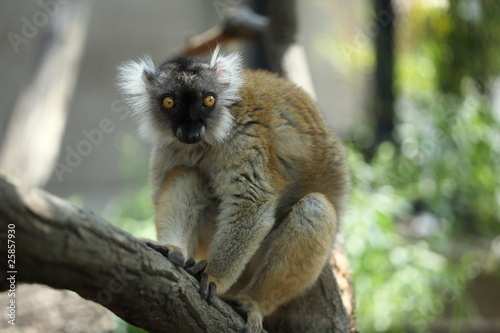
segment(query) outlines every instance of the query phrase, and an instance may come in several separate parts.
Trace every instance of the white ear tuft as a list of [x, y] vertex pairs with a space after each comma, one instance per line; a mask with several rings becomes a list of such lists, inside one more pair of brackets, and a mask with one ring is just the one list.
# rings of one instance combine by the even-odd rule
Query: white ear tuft
[[214, 51], [213, 51], [210, 63], [210, 67], [215, 67], [216, 61], [219, 55], [221, 49], [221, 45], [219, 44], [217, 44], [217, 45]]
[[124, 63], [118, 67], [118, 86], [121, 92], [126, 95], [131, 95], [140, 94], [145, 92], [145, 83], [146, 75], [151, 75], [155, 72], [155, 68], [153, 63], [150, 57], [146, 55], [145, 57], [136, 61], [128, 61]]
[[210, 67], [215, 69], [215, 74], [223, 90], [217, 97], [219, 115], [215, 119], [214, 123], [209, 126], [206, 137], [207, 142], [212, 143], [221, 142], [225, 140], [232, 128], [233, 121], [233, 117], [229, 109], [231, 104], [240, 99], [239, 90], [243, 84], [242, 65], [242, 58], [240, 53], [233, 53], [226, 55], [221, 55], [220, 50], [221, 48], [219, 44], [214, 51], [210, 63]]
[[216, 70], [216, 75], [224, 90], [224, 97], [229, 103], [239, 99], [238, 93], [243, 81], [241, 73], [243, 67], [241, 54], [237, 52], [226, 55], [220, 55], [220, 45], [217, 46], [212, 55], [210, 66]]
[[151, 108], [151, 104], [148, 92], [147, 87], [156, 70], [154, 65], [150, 57], [147, 55], [137, 61], [127, 61], [118, 67], [117, 85], [120, 91], [125, 97], [126, 102], [129, 104], [133, 114], [139, 120], [139, 129], [141, 136], [147, 138], [151, 136], [147, 134], [151, 131], [149, 117], [148, 115]]

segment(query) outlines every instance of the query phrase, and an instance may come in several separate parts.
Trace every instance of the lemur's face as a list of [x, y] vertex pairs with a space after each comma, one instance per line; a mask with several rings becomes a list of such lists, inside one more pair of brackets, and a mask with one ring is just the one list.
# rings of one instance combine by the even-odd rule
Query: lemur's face
[[239, 99], [239, 90], [242, 84], [241, 69], [241, 59], [238, 54], [219, 56], [217, 48], [210, 62], [197, 58], [180, 57], [166, 62], [156, 68], [148, 57], [138, 62], [132, 61], [123, 64], [119, 69], [119, 85], [140, 124], [140, 130], [143, 137], [159, 143], [169, 143], [176, 141], [186, 144], [194, 144], [202, 142], [213, 144], [224, 141], [232, 129], [233, 118], [229, 108], [232, 103]]
[[207, 130], [211, 130], [210, 126], [216, 126], [218, 117], [225, 111], [218, 109], [217, 96], [224, 91], [216, 75], [216, 69], [211, 67], [208, 63], [196, 58], [179, 58], [163, 63], [155, 73], [147, 74], [146, 78], [149, 84], [147, 88], [151, 98], [153, 123], [162, 131], [170, 131], [180, 141], [187, 144], [194, 144], [203, 140]]

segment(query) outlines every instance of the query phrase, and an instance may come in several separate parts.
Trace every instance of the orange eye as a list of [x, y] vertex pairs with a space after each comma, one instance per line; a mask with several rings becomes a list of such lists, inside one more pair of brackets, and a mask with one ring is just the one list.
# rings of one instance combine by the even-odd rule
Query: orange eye
[[173, 108], [175, 104], [174, 100], [170, 97], [167, 96], [162, 99], [162, 104], [165, 108], [169, 109]]
[[209, 95], [205, 97], [203, 102], [205, 107], [212, 107], [215, 103], [215, 97], [213, 95]]

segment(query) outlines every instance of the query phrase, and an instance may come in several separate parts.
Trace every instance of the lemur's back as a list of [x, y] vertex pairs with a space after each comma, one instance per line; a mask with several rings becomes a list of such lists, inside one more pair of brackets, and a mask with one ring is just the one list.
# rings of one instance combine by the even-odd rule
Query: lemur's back
[[349, 178], [345, 161], [345, 153], [339, 138], [331, 131], [315, 103], [308, 94], [294, 84], [271, 73], [264, 71], [255, 71], [245, 70], [243, 78], [244, 83], [240, 99], [231, 110], [237, 124], [235, 132], [240, 133], [249, 146], [255, 145], [267, 148], [268, 168], [273, 173], [276, 180], [285, 192], [280, 205], [280, 210], [277, 215], [282, 217], [296, 201], [308, 193], [315, 192], [321, 192], [328, 196], [336, 206], [338, 213], [342, 210], [349, 185]]

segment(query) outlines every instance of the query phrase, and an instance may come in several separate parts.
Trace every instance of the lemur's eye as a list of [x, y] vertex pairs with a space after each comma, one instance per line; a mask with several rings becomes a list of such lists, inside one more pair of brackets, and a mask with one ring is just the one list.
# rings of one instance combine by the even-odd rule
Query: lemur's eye
[[170, 109], [174, 107], [175, 103], [175, 102], [172, 97], [167, 96], [163, 98], [162, 99], [162, 104], [165, 108]]
[[204, 98], [203, 102], [205, 107], [212, 107], [215, 103], [215, 97], [212, 95], [208, 95]]

